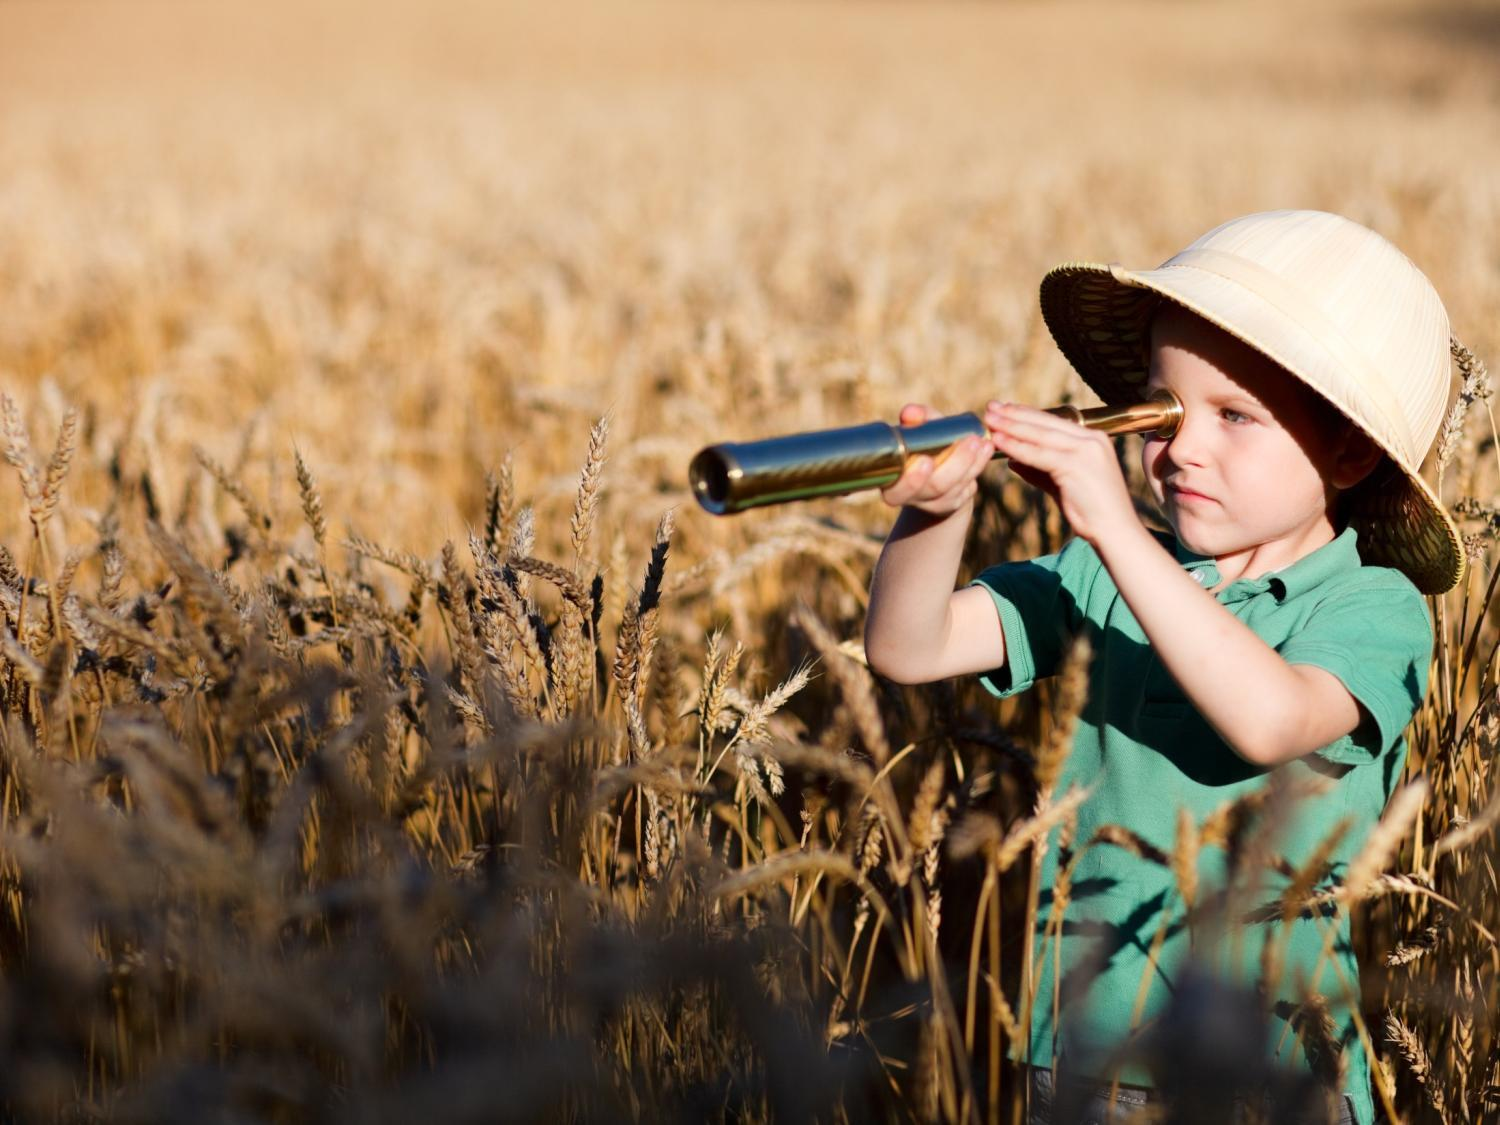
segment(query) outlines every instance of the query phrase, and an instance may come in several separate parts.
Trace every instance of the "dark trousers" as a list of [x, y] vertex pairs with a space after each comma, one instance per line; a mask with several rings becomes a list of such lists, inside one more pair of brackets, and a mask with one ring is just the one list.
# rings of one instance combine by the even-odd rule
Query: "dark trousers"
[[[1152, 1108], [1160, 1109], [1160, 1098], [1155, 1090], [1121, 1084], [1116, 1091], [1112, 1111], [1109, 1085], [1079, 1084], [1071, 1083], [1063, 1090], [1054, 1089], [1053, 1074], [1049, 1068], [1027, 1067], [1031, 1101], [1029, 1125], [1124, 1125]], [[1340, 1101], [1337, 1125], [1354, 1125], [1353, 1107], [1346, 1095]], [[1231, 1121], [1248, 1120], [1248, 1106], [1237, 1100], [1238, 1109]], [[1281, 1123], [1293, 1120], [1283, 1115], [1262, 1115], [1260, 1119]], [[1324, 1116], [1308, 1118], [1308, 1125], [1327, 1125]]]

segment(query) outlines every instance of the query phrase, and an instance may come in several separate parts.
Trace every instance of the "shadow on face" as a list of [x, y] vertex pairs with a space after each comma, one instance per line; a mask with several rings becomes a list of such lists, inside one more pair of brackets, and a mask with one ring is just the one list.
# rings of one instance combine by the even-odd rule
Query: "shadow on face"
[[1362, 431], [1325, 398], [1273, 360], [1244, 341], [1182, 306], [1164, 300], [1151, 323], [1153, 367], [1162, 351], [1174, 348], [1194, 355], [1265, 407], [1291, 436], [1330, 487], [1330, 496], [1361, 481], [1381, 458], [1380, 452]]

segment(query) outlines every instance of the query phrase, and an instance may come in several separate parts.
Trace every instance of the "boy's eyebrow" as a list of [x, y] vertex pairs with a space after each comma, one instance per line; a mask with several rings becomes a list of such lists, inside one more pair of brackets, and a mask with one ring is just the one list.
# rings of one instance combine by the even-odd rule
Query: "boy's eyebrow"
[[[1207, 396], [1207, 401], [1213, 405], [1245, 405], [1255, 409], [1268, 410], [1264, 403], [1243, 391], [1233, 391], [1231, 392], [1216, 392]], [[1148, 390], [1156, 390], [1166, 385], [1163, 381], [1148, 379], [1146, 385]]]
[[1219, 393], [1209, 397], [1210, 401], [1217, 405], [1245, 405], [1255, 409], [1267, 409], [1262, 402], [1242, 392]]

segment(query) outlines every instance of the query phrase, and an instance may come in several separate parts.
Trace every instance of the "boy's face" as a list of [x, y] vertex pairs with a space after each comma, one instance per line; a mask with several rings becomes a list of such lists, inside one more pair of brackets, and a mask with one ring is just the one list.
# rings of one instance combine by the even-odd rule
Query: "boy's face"
[[1286, 566], [1334, 538], [1330, 513], [1339, 488], [1354, 483], [1343, 479], [1340, 455], [1348, 444], [1364, 438], [1323, 399], [1268, 358], [1226, 332], [1178, 306], [1165, 303], [1153, 322], [1149, 388], [1170, 388], [1184, 403], [1184, 419], [1171, 439], [1149, 438], [1143, 445], [1142, 464], [1153, 495], [1180, 542], [1196, 553], [1235, 564], [1232, 572], [1252, 576]]

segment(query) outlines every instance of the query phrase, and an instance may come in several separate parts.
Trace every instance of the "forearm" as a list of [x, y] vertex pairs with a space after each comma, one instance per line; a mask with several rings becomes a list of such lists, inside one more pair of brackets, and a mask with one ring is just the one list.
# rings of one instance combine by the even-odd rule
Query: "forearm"
[[[1163, 665], [1198, 710], [1236, 754], [1257, 765], [1275, 765], [1320, 747], [1343, 733], [1305, 674], [1309, 671], [1292, 666], [1194, 580], [1144, 528], [1137, 524], [1132, 529], [1101, 538], [1096, 548]], [[1349, 698], [1350, 730], [1359, 714]]]
[[865, 653], [872, 667], [893, 679], [908, 679], [913, 670], [931, 668], [951, 628], [950, 600], [954, 590], [973, 507], [967, 503], [946, 516], [934, 516], [910, 507], [901, 510], [877, 562], [872, 579], [865, 629]]

